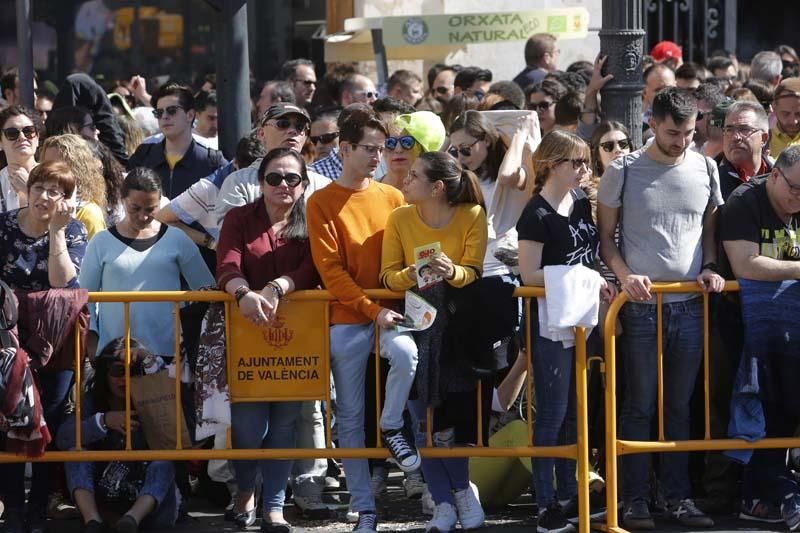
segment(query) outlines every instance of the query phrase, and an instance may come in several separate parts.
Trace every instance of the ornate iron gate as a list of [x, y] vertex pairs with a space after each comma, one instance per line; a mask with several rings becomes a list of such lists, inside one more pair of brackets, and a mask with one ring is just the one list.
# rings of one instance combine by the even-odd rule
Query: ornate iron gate
[[737, 0], [643, 0], [644, 10], [643, 14], [644, 28], [646, 32], [646, 50], [649, 51], [658, 42], [664, 40], [674, 41], [683, 48], [684, 61], [704, 61], [715, 50], [724, 49], [730, 52], [736, 52]]

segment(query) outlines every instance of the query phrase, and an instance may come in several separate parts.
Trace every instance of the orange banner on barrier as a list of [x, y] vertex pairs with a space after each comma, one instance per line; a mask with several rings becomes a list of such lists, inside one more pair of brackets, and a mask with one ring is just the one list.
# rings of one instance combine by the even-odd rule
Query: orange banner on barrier
[[285, 301], [280, 304], [277, 323], [270, 326], [259, 327], [246, 320], [237, 307], [232, 310], [229, 367], [229, 382], [231, 402], [280, 401], [324, 399], [329, 385], [328, 350], [327, 301]]

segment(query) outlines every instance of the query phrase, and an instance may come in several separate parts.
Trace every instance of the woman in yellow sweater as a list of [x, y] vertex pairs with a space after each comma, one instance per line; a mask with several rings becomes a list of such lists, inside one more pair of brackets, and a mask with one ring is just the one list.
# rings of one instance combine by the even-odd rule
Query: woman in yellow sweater
[[[444, 338], [448, 320], [446, 305], [452, 296], [451, 289], [461, 289], [480, 278], [487, 241], [487, 224], [480, 187], [474, 174], [464, 169], [452, 156], [439, 152], [420, 154], [403, 185], [403, 195], [410, 205], [398, 208], [389, 216], [382, 244], [381, 283], [392, 290], [413, 290], [438, 309], [436, 318], [430, 329], [420, 332], [385, 331], [381, 343], [382, 354], [394, 362], [397, 357], [409, 357], [413, 364], [417, 399], [408, 403], [418, 420], [425, 420], [425, 409], [434, 406], [433, 438], [435, 446], [449, 446], [468, 443], [460, 437], [474, 432], [475, 417], [452, 417], [453, 411], [463, 408], [462, 400], [465, 394], [474, 399], [475, 377], [447, 358]], [[436, 505], [433, 519], [426, 525], [426, 531], [451, 531], [459, 520], [465, 530], [480, 527], [484, 520], [484, 513], [477, 498], [469, 487], [468, 459], [464, 458], [450, 459], [422, 459], [422, 466], [427, 484]], [[439, 282], [418, 289], [415, 249], [426, 245], [438, 245], [439, 252], [432, 256], [426, 266]]]
[[81, 136], [73, 134], [65, 134], [48, 137], [42, 145], [42, 161], [56, 160], [65, 162], [70, 168], [77, 181], [76, 186], [76, 200], [77, 210], [74, 217], [86, 227], [89, 240], [97, 233], [106, 229], [105, 215], [106, 199], [105, 180], [102, 173], [102, 162], [95, 156], [87, 142]]

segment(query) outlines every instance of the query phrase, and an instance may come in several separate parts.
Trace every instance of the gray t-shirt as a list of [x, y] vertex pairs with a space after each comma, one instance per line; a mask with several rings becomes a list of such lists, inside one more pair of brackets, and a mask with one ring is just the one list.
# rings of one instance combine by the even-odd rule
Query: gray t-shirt
[[[606, 206], [620, 209], [620, 249], [627, 265], [635, 274], [646, 275], [654, 282], [693, 281], [700, 272], [703, 261], [702, 236], [704, 214], [709, 205], [720, 206], [724, 203], [721, 194], [717, 166], [702, 155], [689, 150], [682, 161], [675, 165], [667, 165], [656, 162], [647, 155], [645, 148], [627, 156], [627, 178], [623, 177], [623, 158], [619, 158], [610, 164], [601, 178], [598, 193], [598, 201]], [[690, 299], [695, 294], [664, 294], [664, 303]]]

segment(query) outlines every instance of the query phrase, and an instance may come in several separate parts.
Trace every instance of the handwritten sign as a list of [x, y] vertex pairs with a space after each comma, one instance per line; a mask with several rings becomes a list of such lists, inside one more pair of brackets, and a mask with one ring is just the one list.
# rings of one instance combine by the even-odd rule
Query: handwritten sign
[[326, 302], [312, 301], [287, 301], [280, 303], [277, 322], [269, 326], [258, 326], [250, 322], [234, 307], [231, 319], [231, 332], [229, 362], [229, 377], [231, 402], [308, 400], [325, 398], [329, 377], [327, 354], [328, 328], [326, 317]]

